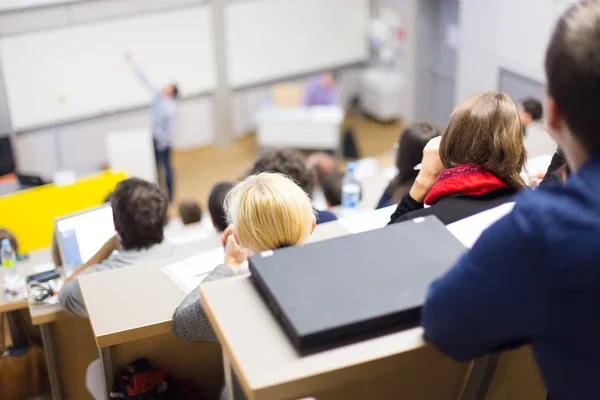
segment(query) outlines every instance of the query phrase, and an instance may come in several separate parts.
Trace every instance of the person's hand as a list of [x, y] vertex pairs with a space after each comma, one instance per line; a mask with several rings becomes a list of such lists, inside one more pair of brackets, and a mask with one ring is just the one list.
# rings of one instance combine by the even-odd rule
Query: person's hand
[[444, 168], [439, 155], [439, 148], [441, 141], [441, 135], [430, 140], [425, 147], [423, 151], [423, 157], [420, 171], [409, 193], [414, 200], [422, 203], [429, 192], [437, 180], [440, 173]]
[[226, 229], [221, 236], [221, 243], [224, 249], [226, 248], [227, 240], [229, 236], [233, 233], [233, 225], [229, 225]]
[[224, 263], [232, 269], [234, 273], [238, 273], [241, 266], [248, 258], [248, 254], [246, 250], [241, 247], [235, 238], [235, 234], [231, 234], [226, 238], [225, 252], [225, 256]]
[[125, 62], [131, 65], [135, 64], [134, 63], [133, 57], [132, 57], [131, 53], [127, 52], [126, 54], [125, 52], [124, 58]]

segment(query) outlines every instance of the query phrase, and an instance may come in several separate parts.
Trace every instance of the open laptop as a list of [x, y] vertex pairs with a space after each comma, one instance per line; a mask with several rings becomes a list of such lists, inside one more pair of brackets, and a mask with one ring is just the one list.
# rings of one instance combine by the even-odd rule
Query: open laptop
[[23, 174], [17, 173], [17, 177], [21, 189], [28, 189], [41, 186], [50, 183], [41, 177], [37, 175], [33, 175]]
[[61, 217], [55, 220], [55, 231], [57, 244], [66, 275], [70, 276], [74, 270], [90, 259], [102, 246], [109, 239], [115, 235], [114, 225], [111, 204], [105, 204], [100, 206], [88, 209]]
[[416, 325], [419, 321], [420, 310], [431, 282], [447, 271], [465, 250], [464, 246], [454, 237], [436, 217], [425, 217], [376, 230], [329, 240], [300, 247], [291, 247], [250, 257], [250, 269], [253, 281], [299, 353], [308, 353]]

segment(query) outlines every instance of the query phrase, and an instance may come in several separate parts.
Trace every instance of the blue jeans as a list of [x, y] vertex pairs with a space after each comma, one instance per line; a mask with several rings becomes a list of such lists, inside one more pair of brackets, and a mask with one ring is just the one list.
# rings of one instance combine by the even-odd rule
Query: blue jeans
[[174, 191], [173, 184], [173, 172], [171, 164], [171, 147], [167, 147], [166, 149], [162, 150], [158, 150], [156, 145], [156, 141], [154, 141], [154, 148], [157, 167], [163, 166], [165, 170], [166, 180], [166, 184], [168, 193], [169, 202], [173, 202], [173, 195]]

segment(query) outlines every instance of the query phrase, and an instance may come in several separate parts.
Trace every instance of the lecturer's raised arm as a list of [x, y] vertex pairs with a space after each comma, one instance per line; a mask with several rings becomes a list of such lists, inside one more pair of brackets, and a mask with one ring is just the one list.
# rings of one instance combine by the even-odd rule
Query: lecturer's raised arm
[[141, 83], [150, 91], [154, 93], [158, 90], [150, 81], [145, 73], [141, 69], [135, 61], [131, 54], [127, 53], [124, 58], [127, 63], [134, 72]]

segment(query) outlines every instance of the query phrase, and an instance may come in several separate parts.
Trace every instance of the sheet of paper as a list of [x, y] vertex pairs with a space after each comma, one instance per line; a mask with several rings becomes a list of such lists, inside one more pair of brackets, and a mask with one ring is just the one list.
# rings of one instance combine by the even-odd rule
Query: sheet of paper
[[485, 230], [497, 221], [509, 213], [513, 208], [515, 203], [507, 203], [502, 205], [456, 222], [447, 226], [448, 230], [467, 247], [471, 248]]
[[33, 272], [37, 274], [38, 273], [40, 273], [50, 271], [55, 269], [56, 268], [53, 262], [48, 262], [46, 263], [40, 264], [33, 267]]
[[170, 278], [183, 290], [188, 293], [195, 289], [208, 275], [212, 270], [224, 261], [224, 251], [222, 246], [214, 249], [166, 266], [161, 270]]
[[377, 229], [385, 227], [390, 220], [390, 217], [396, 208], [396, 205], [373, 211], [365, 212], [342, 218], [338, 221], [348, 232], [355, 234]]

